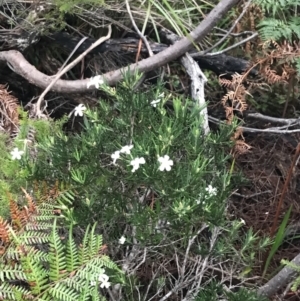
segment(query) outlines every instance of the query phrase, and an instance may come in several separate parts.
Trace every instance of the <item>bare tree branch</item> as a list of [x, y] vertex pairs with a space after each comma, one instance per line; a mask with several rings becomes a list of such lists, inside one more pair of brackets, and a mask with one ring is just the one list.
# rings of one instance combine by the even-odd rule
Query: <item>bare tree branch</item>
[[[264, 285], [260, 288], [258, 290], [258, 294], [263, 296], [270, 297], [275, 294], [278, 290], [282, 288], [288, 283], [292, 280], [292, 279], [297, 273], [297, 271], [296, 271], [291, 268], [287, 266], [286, 265], [283, 269], [272, 278]], [[296, 265], [300, 265], [300, 254], [299, 254], [290, 262]]]
[[[132, 72], [139, 70], [141, 72], [148, 72], [156, 69], [178, 58], [190, 50], [194, 45], [194, 43], [198, 42], [204, 38], [216, 24], [239, 0], [221, 0], [199, 25], [196, 29], [191, 32], [188, 36], [183, 38], [165, 50], [149, 58], [143, 60], [137, 63], [121, 69], [104, 74], [102, 80], [106, 82], [109, 85], [113, 85], [122, 79], [124, 71], [128, 70]], [[39, 71], [27, 61], [21, 53], [17, 51], [12, 50], [0, 52], [0, 61], [4, 61], [10, 64], [13, 68], [15, 72], [33, 84], [44, 89], [52, 82], [53, 78]], [[52, 88], [52, 91], [68, 93], [74, 93], [85, 92], [91, 79], [77, 80], [72, 81], [59, 79]]]
[[111, 37], [112, 28], [109, 24], [108, 33], [106, 36], [100, 38], [93, 44], [83, 53], [67, 66], [62, 68], [62, 70], [58, 72], [58, 73], [40, 96], [37, 102], [36, 107], [36, 115], [41, 117], [42, 113], [41, 109], [41, 104], [44, 99], [45, 96], [55, 84], [64, 74], [70, 70], [79, 62], [93, 49]]

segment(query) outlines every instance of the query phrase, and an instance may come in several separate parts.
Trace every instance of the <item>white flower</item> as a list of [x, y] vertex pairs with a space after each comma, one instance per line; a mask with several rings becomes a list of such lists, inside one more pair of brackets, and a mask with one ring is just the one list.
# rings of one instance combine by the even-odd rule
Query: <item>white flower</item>
[[24, 151], [19, 151], [18, 148], [13, 148], [15, 149], [11, 152], [10, 153], [12, 156], [12, 160], [16, 160], [14, 159], [20, 160], [22, 155], [24, 154]]
[[123, 146], [120, 151], [120, 153], [124, 153], [129, 155], [130, 153], [130, 151], [133, 147], [133, 145], [125, 145], [127, 146]]
[[83, 116], [83, 111], [87, 109], [86, 108], [83, 104], [79, 104], [79, 105], [75, 107], [75, 110], [74, 115], [77, 116]]
[[119, 244], [123, 244], [122, 245], [125, 243], [126, 239], [123, 235], [119, 240]]
[[138, 169], [140, 164], [145, 164], [145, 159], [143, 157], [139, 158], [138, 157], [136, 158], [130, 162], [130, 165], [134, 166], [133, 167], [132, 172], [134, 172]]
[[245, 220], [241, 218], [241, 223], [245, 225], [246, 224]]
[[207, 191], [210, 197], [213, 196], [217, 195], [217, 189], [212, 187], [210, 184], [205, 190], [206, 190], [206, 193]]
[[154, 107], [158, 106], [156, 105], [162, 100], [159, 99], [157, 100], [155, 100], [151, 101], [150, 105]]
[[90, 284], [91, 286], [95, 286], [96, 285], [96, 281], [91, 281]]
[[97, 76], [90, 78], [89, 82], [87, 84], [87, 88], [88, 88], [93, 85], [97, 88], [102, 84], [104, 83], [103, 79], [101, 75], [97, 75]]
[[115, 151], [111, 156], [111, 157], [113, 160], [113, 164], [115, 164], [117, 159], [121, 158], [120, 157], [120, 151]]
[[164, 93], [161, 93], [156, 100], [151, 101], [150, 104], [151, 106], [156, 107], [159, 102], [160, 102], [162, 97], [164, 97]]
[[101, 283], [100, 287], [102, 288], [106, 287], [104, 288], [109, 288], [110, 286], [110, 282], [108, 282], [109, 278], [106, 274], [100, 274], [98, 279]]
[[158, 160], [160, 163], [159, 171], [160, 170], [161, 171], [165, 171], [163, 170], [170, 171], [171, 169], [172, 164], [173, 166], [173, 160], [170, 160], [170, 157], [167, 155], [163, 156], [165, 157], [159, 157]]

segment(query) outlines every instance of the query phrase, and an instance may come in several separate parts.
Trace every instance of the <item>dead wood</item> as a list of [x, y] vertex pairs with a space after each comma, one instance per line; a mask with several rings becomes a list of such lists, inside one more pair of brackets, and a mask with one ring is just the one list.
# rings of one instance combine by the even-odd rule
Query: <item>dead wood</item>
[[[194, 43], [198, 42], [206, 36], [216, 24], [234, 5], [238, 3], [238, 0], [223, 0], [217, 4], [213, 10], [209, 13], [196, 29], [191, 32], [188, 36], [183, 38], [179, 41], [152, 57], [143, 60], [135, 64], [130, 65], [126, 70], [133, 72], [137, 71], [144, 72], [148, 72], [156, 69], [170, 62], [175, 60], [193, 48]], [[30, 64], [20, 52], [13, 50], [8, 51], [2, 51], [0, 54], [0, 60], [9, 63], [14, 72], [20, 75], [33, 84], [44, 89], [49, 85], [52, 80], [51, 76], [43, 74]], [[87, 87], [89, 79], [71, 81], [67, 80], [58, 80], [52, 88], [52, 91], [67, 93], [75, 93], [87, 91]], [[114, 85], [123, 78], [123, 68], [115, 71], [109, 72], [103, 75], [102, 78], [108, 85]]]

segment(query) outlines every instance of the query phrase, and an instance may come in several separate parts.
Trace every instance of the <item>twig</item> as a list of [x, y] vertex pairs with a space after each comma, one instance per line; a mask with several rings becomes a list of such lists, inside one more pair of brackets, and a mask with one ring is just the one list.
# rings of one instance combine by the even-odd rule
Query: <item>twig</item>
[[209, 48], [204, 51], [203, 51], [199, 54], [203, 55], [207, 54], [209, 52], [214, 49], [222, 43], [230, 34], [233, 30], [244, 15], [246, 12], [252, 1], [253, 0], [249, 0], [244, 7], [244, 8], [242, 12], [239, 16], [235, 21], [231, 28], [228, 30], [227, 35], [226, 33], [222, 39], [221, 39], [215, 44]]
[[[42, 115], [42, 111], [40, 110], [41, 104], [44, 98], [44, 97], [50, 90], [58, 80], [63, 75], [70, 70], [87, 55], [90, 51], [98, 46], [111, 37], [112, 28], [110, 24], [108, 28], [108, 33], [106, 36], [102, 37], [99, 39], [94, 43], [85, 51], [78, 57], [72, 62], [60, 71], [58, 73], [52, 81], [47, 87], [41, 95], [38, 100], [36, 106], [36, 113], [37, 117], [43, 116]], [[77, 49], [73, 50], [76, 51], [76, 50]]]
[[[282, 130], [278, 128], [259, 129], [247, 127], [242, 126], [238, 126], [243, 130], [243, 132], [262, 133], [269, 133], [284, 134], [288, 134], [293, 133], [300, 132], [300, 129], [290, 130]], [[210, 121], [216, 124], [227, 124], [223, 121], [218, 119], [211, 116], [208, 116], [209, 121]]]
[[270, 237], [273, 237], [276, 229], [277, 227], [279, 215], [282, 209], [282, 206], [283, 202], [288, 186], [289, 183], [292, 177], [295, 165], [296, 162], [299, 156], [300, 150], [300, 143], [298, 143], [294, 157], [286, 178], [282, 192], [278, 203], [276, 213], [270, 233]]
[[241, 197], [245, 199], [249, 199], [260, 195], [268, 193], [272, 193], [272, 191], [270, 190], [266, 190], [268, 191], [264, 191], [256, 193], [250, 195], [246, 195], [240, 194], [236, 192], [235, 192], [231, 195], [235, 195]]
[[[271, 297], [273, 295], [280, 289], [285, 285], [292, 280], [292, 278], [298, 273], [295, 270], [287, 266], [285, 266], [281, 271], [272, 278], [264, 285], [260, 288], [257, 290], [258, 295], [262, 295], [267, 297]], [[300, 254], [298, 254], [291, 262], [291, 263], [296, 265], [300, 265]]]
[[[206, 53], [205, 56], [209, 56], [211, 57], [215, 56], [228, 52], [228, 51], [238, 47], [251, 40], [258, 36], [258, 33], [253, 33], [252, 35], [230, 46], [220, 51], [210, 53]], [[191, 56], [196, 57], [196, 54], [199, 56], [204, 56], [200, 53], [196, 53]]]
[[70, 59], [76, 51], [80, 46], [87, 38], [88, 37], [83, 37], [77, 44], [76, 46], [66, 60], [59, 70], [59, 71], [63, 70], [63, 69], [66, 65]]
[[249, 117], [264, 120], [269, 122], [280, 123], [289, 125], [296, 124], [300, 124], [300, 118], [292, 118], [288, 119], [284, 118], [278, 118], [265, 115], [258, 113], [250, 113], [246, 116]]
[[154, 55], [152, 50], [146, 38], [142, 33], [137, 26], [133, 17], [131, 11], [130, 7], [129, 2], [128, 0], [125, 0], [126, 4], [126, 7], [131, 21], [134, 28], [138, 34], [145, 44], [146, 47], [149, 53], [149, 55], [150, 57]]
[[[208, 113], [206, 104], [205, 99], [204, 86], [207, 81], [206, 77], [200, 68], [199, 64], [195, 61], [189, 53], [186, 53], [180, 60], [191, 80], [191, 96], [198, 104], [202, 109], [200, 114], [203, 118], [203, 131], [206, 136], [210, 131], [208, 120]], [[165, 36], [167, 40], [171, 41], [173, 44], [180, 38], [175, 34], [167, 30], [162, 30], [162, 32]]]

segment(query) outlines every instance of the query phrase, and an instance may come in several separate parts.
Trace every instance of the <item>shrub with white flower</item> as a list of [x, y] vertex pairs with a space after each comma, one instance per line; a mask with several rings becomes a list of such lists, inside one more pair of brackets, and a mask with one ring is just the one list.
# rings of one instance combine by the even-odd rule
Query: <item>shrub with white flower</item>
[[[108, 280], [109, 280], [109, 276], [105, 274], [105, 270], [103, 268], [101, 272], [98, 276], [97, 279], [99, 283], [101, 288], [108, 288], [112, 285], [111, 284]], [[91, 286], [95, 286], [97, 282], [96, 280], [91, 280], [90, 283]]]
[[139, 168], [141, 164], [145, 164], [146, 162], [144, 158], [142, 157], [138, 158], [140, 157], [138, 157], [134, 159], [130, 162], [130, 165], [134, 166], [133, 167], [132, 172], [134, 172], [139, 169]]
[[110, 283], [109, 281], [108, 283], [109, 278], [110, 277], [105, 274], [100, 274], [98, 279], [101, 284], [100, 285], [101, 288], [109, 288], [111, 284]]
[[208, 185], [207, 189], [206, 187], [205, 190], [208, 194], [208, 197], [216, 196], [217, 194], [217, 188], [213, 187], [211, 186], [213, 185]]
[[123, 244], [122, 245], [125, 243], [126, 239], [123, 235], [119, 240], [119, 244]]
[[113, 160], [113, 164], [116, 164], [116, 160], [120, 158], [120, 151], [115, 151], [111, 156], [111, 157]]
[[104, 83], [103, 78], [101, 75], [96, 75], [98, 76], [95, 76], [89, 79], [89, 80], [87, 84], [87, 88], [89, 88], [91, 86], [95, 86], [95, 88], [97, 88]]
[[77, 116], [83, 117], [81, 116], [83, 116], [83, 112], [87, 109], [86, 108], [83, 104], [79, 104], [79, 105], [75, 107], [74, 111], [74, 115]]
[[158, 95], [157, 99], [151, 101], [150, 104], [152, 107], [156, 107], [157, 105], [158, 104], [159, 104], [164, 96], [164, 93], [160, 93], [162, 94]]
[[[175, 244], [181, 254], [186, 254], [186, 245], [196, 236], [195, 243], [201, 242], [203, 248], [210, 248], [210, 233], [215, 226], [225, 229], [224, 233], [231, 233], [226, 224], [226, 201], [232, 190], [230, 164], [226, 150], [230, 149], [233, 130], [231, 125], [226, 125], [216, 133], [210, 133], [206, 136], [202, 131], [201, 108], [185, 97], [170, 96], [168, 104], [157, 95], [162, 95], [161, 88], [149, 93], [134, 89], [135, 83], [126, 78], [124, 82], [116, 87], [115, 91], [109, 88], [102, 90], [108, 93], [106, 100], [100, 99], [98, 108], [93, 109], [95, 114], [86, 114], [82, 132], [70, 137], [68, 141], [61, 139], [59, 135], [53, 138], [57, 143], [44, 153], [43, 160], [38, 161], [34, 171], [38, 171], [34, 176], [40, 180], [49, 179], [49, 174], [66, 181], [76, 188], [76, 195], [89, 200], [89, 203], [79, 201], [74, 210], [81, 225], [91, 218], [98, 222], [97, 231], [102, 231], [105, 243], [111, 246], [118, 243], [119, 247], [109, 251], [121, 265], [125, 262], [129, 272], [135, 270], [139, 260], [149, 261], [157, 275], [153, 282], [163, 276], [169, 288], [173, 285], [156, 267], [162, 265], [174, 255]], [[104, 288], [111, 286], [108, 275], [99, 277], [90, 279]], [[148, 300], [156, 297], [157, 287], [150, 287], [148, 296], [141, 295], [141, 299]], [[78, 170], [78, 174], [87, 181], [75, 183], [72, 177], [73, 170]], [[136, 274], [136, 287], [148, 287], [146, 283]], [[161, 252], [161, 257], [143, 252], [144, 248]], [[162, 220], [172, 222], [168, 227], [163, 226], [159, 228], [159, 234], [156, 228]], [[223, 245], [217, 243], [218, 237], [210, 253], [218, 255], [214, 248]], [[210, 225], [205, 234], [198, 232], [205, 224]], [[129, 239], [135, 246], [120, 247]], [[116, 233], [126, 233], [126, 237], [116, 237]], [[80, 153], [80, 160], [74, 160], [75, 153]], [[71, 170], [66, 169], [66, 162], [71, 162]], [[178, 266], [184, 265], [178, 256]], [[226, 236], [226, 243], [231, 239]]]
[[131, 151], [131, 150], [133, 147], [133, 145], [125, 145], [127, 146], [123, 146], [120, 151], [120, 153], [123, 153], [129, 155]]
[[18, 148], [14, 148], [12, 152], [10, 153], [12, 157], [12, 160], [20, 160], [22, 155], [24, 154], [24, 151], [19, 150]]
[[169, 171], [171, 170], [171, 166], [173, 166], [173, 159], [172, 161], [168, 155], [164, 155], [166, 156], [160, 157], [159, 156], [158, 160], [160, 164], [159, 169], [161, 171], [165, 171], [163, 170]]

